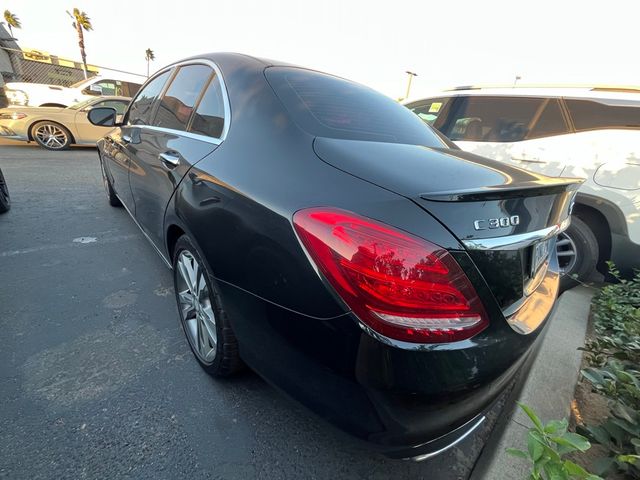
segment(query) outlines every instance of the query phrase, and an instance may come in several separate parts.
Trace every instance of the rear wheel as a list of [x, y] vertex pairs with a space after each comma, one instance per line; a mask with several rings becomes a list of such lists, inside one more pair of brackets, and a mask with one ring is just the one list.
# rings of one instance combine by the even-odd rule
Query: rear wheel
[[0, 213], [6, 212], [11, 208], [11, 203], [8, 188], [3, 174], [0, 169]]
[[203, 369], [212, 376], [229, 376], [241, 368], [242, 363], [239, 356], [237, 341], [229, 323], [218, 289], [206, 265], [194, 244], [186, 234], [177, 240], [173, 261], [174, 285], [181, 323], [192, 351]]
[[42, 147], [49, 150], [63, 150], [68, 148], [72, 142], [72, 136], [69, 130], [62, 125], [55, 122], [47, 121], [43, 121], [35, 123], [31, 130], [31, 137]]
[[586, 223], [576, 216], [572, 216], [571, 220], [571, 224], [567, 230], [559, 235], [556, 243], [559, 265], [562, 274], [561, 281], [561, 288], [564, 290], [572, 287], [577, 284], [576, 279], [580, 281], [588, 281], [595, 271], [598, 259], [599, 249], [598, 242], [594, 234]]

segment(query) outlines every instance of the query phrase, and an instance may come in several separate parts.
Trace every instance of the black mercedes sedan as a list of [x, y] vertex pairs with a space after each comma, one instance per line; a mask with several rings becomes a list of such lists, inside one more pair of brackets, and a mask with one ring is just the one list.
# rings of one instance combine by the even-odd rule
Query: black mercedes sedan
[[184, 60], [160, 70], [138, 92], [120, 124], [113, 109], [95, 108], [89, 115], [93, 124], [116, 127], [97, 143], [105, 187], [110, 205], [123, 205], [168, 266], [173, 269], [179, 318], [197, 361], [213, 376], [228, 376], [245, 365], [328, 420], [395, 458], [426, 458], [448, 449], [482, 423], [485, 411], [513, 379], [547, 324], [557, 296], [559, 277], [554, 239], [566, 226], [579, 180], [548, 178], [458, 150], [402, 105], [364, 86], [331, 75], [278, 62], [236, 54], [210, 54]]

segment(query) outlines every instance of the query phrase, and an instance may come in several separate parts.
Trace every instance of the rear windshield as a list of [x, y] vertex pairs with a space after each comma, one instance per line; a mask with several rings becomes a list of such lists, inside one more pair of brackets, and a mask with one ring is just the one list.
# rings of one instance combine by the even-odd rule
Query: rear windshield
[[444, 147], [443, 143], [433, 131], [413, 113], [395, 101], [367, 87], [333, 76], [299, 68], [281, 67], [270, 67], [265, 72], [267, 79], [295, 122], [304, 130], [315, 136], [344, 139], [420, 145], [431, 147]]

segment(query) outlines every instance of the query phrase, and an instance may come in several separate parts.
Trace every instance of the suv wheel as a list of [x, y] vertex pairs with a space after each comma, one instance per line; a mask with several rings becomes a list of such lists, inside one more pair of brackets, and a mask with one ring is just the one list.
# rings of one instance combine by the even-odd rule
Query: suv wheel
[[556, 243], [559, 265], [562, 274], [561, 281], [561, 289], [565, 290], [576, 285], [576, 280], [572, 277], [576, 276], [578, 281], [588, 281], [595, 270], [598, 259], [599, 249], [598, 242], [594, 234], [586, 223], [576, 216], [572, 216], [571, 220], [571, 224], [567, 230], [559, 235]]

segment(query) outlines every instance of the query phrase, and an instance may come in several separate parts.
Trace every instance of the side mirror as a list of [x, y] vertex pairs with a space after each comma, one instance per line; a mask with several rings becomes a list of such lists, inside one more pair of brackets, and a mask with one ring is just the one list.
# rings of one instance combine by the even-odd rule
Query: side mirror
[[110, 107], [97, 107], [92, 109], [88, 113], [88, 119], [93, 125], [100, 126], [109, 127], [113, 127], [117, 125], [117, 113], [115, 109]]

